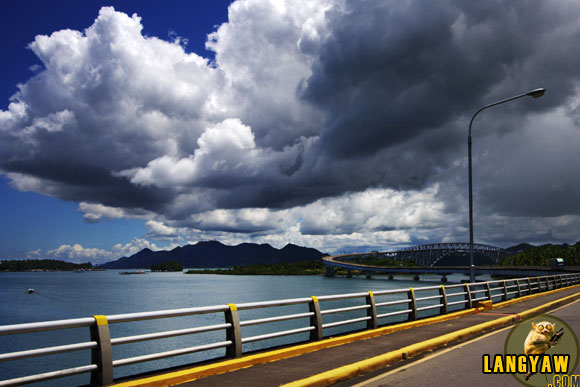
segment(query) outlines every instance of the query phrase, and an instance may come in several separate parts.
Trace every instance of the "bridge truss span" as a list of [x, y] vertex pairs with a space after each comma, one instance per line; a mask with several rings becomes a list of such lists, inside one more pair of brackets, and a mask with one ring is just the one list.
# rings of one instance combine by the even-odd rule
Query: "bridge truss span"
[[[461, 253], [467, 254], [470, 250], [470, 244], [462, 242], [451, 242], [449, 243], [437, 243], [414, 246], [397, 251], [397, 259], [403, 260], [412, 259], [417, 265], [432, 266], [450, 254]], [[504, 250], [498, 247], [484, 244], [474, 244], [473, 249], [474, 253], [481, 257], [490, 264], [494, 264], [498, 262], [500, 258], [504, 255]]]
[[[461, 242], [451, 242], [449, 243], [443, 243], [427, 244], [409, 247], [400, 250], [397, 252], [401, 253], [409, 251], [439, 250], [467, 251], [471, 248], [469, 243]], [[481, 252], [500, 252], [504, 250], [498, 247], [489, 245], [481, 244], [473, 244], [473, 250]]]

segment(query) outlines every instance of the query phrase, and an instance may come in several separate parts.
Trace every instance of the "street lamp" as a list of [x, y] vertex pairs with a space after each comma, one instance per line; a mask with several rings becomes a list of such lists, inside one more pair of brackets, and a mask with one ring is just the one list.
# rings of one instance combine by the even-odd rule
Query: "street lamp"
[[475, 282], [475, 269], [473, 253], [473, 212], [472, 189], [472, 139], [471, 132], [473, 121], [480, 112], [488, 108], [514, 100], [522, 97], [529, 96], [536, 98], [541, 97], [545, 92], [545, 88], [537, 88], [539, 89], [532, 90], [526, 93], [508, 98], [485, 106], [479, 109], [473, 116], [469, 124], [468, 145], [468, 158], [469, 180], [469, 222], [470, 244], [470, 281], [471, 283]]

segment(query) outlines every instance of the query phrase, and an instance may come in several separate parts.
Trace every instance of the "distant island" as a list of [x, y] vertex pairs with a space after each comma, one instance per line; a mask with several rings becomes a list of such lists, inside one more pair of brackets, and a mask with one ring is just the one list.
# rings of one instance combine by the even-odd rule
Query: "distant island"
[[179, 263], [172, 261], [166, 261], [158, 264], [154, 264], [150, 266], [150, 270], [153, 272], [179, 272], [183, 271], [184, 267]]
[[169, 251], [153, 251], [149, 249], [144, 249], [129, 257], [125, 257], [99, 266], [105, 269], [149, 269], [153, 265], [158, 265], [165, 262], [171, 261], [181, 265], [186, 268], [230, 268], [234, 266], [243, 266], [265, 264], [273, 264], [304, 261], [320, 261], [324, 254], [315, 249], [288, 244], [281, 249], [277, 249], [268, 244], [259, 244], [245, 243], [234, 246], [229, 246], [217, 241], [203, 241], [198, 243], [175, 248]]
[[259, 264], [244, 266], [235, 266], [230, 269], [196, 270], [189, 270], [184, 274], [210, 274], [233, 275], [321, 275], [325, 273], [325, 269], [321, 259], [317, 261], [308, 261], [290, 262], [271, 264]]
[[66, 271], [89, 270], [96, 270], [90, 262], [79, 264], [57, 260], [49, 259], [32, 260], [28, 259], [29, 260], [6, 260], [0, 261], [0, 271], [18, 272], [41, 271]]

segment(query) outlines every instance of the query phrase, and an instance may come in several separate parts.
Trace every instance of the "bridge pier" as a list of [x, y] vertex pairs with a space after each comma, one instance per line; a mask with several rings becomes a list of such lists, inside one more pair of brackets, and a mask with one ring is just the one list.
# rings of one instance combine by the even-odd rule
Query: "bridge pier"
[[443, 276], [442, 274], [441, 281], [443, 283], [447, 283], [448, 281], [448, 280], [445, 274]]

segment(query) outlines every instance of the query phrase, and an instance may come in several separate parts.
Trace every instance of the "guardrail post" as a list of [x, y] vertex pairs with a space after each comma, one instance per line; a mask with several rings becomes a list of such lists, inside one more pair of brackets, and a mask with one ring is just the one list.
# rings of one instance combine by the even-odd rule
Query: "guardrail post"
[[310, 326], [312, 326], [316, 329], [310, 331], [310, 341], [317, 341], [323, 339], [322, 317], [318, 300], [316, 296], [311, 296], [312, 302], [309, 303], [309, 311], [315, 313], [310, 318]]
[[506, 301], [507, 299], [507, 285], [506, 280], [504, 280], [502, 281], [503, 285], [502, 300], [502, 301]]
[[368, 291], [368, 295], [366, 297], [366, 304], [370, 306], [367, 310], [367, 316], [372, 318], [369, 318], [371, 319], [367, 321], [367, 329], [376, 329], [378, 326], [378, 322], [376, 306], [374, 295], [372, 291]]
[[517, 289], [517, 298], [520, 298], [521, 296], [521, 287], [519, 281], [519, 279], [514, 280], [516, 281]]
[[486, 294], [488, 299], [493, 302], [491, 292], [491, 288], [489, 282], [486, 281]]
[[528, 294], [532, 294], [532, 288], [531, 281], [529, 277], [527, 277], [528, 293]]
[[540, 277], [538, 277], [540, 276], [536, 277], [536, 280], [538, 287], [537, 291], [538, 293], [542, 291], [541, 290]]
[[413, 288], [409, 288], [408, 295], [410, 301], [409, 302], [409, 307], [411, 310], [408, 315], [408, 320], [411, 321], [417, 320], [418, 316], [417, 315], [417, 305], [415, 293]]
[[96, 341], [98, 343], [98, 347], [91, 350], [91, 363], [97, 365], [98, 369], [91, 373], [91, 385], [96, 386], [105, 386], [113, 383], [113, 374], [112, 351], [110, 332], [108, 322], [106, 317], [102, 315], [96, 315], [92, 317], [95, 319], [95, 324], [90, 326], [90, 336], [92, 341]]
[[234, 358], [241, 357], [242, 353], [241, 329], [240, 324], [239, 315], [236, 304], [228, 304], [229, 309], [224, 312], [225, 316], [225, 322], [231, 324], [231, 327], [226, 329], [226, 339], [232, 342], [231, 346], [226, 347], [226, 357], [230, 357]]
[[448, 312], [448, 303], [445, 288], [442, 284], [439, 290], [439, 294], [440, 294], [443, 306], [440, 309], [440, 314], [447, 314]]
[[467, 302], [466, 309], [470, 309], [473, 307], [471, 291], [470, 292], [469, 284], [467, 283], [465, 283], [466, 300]]

